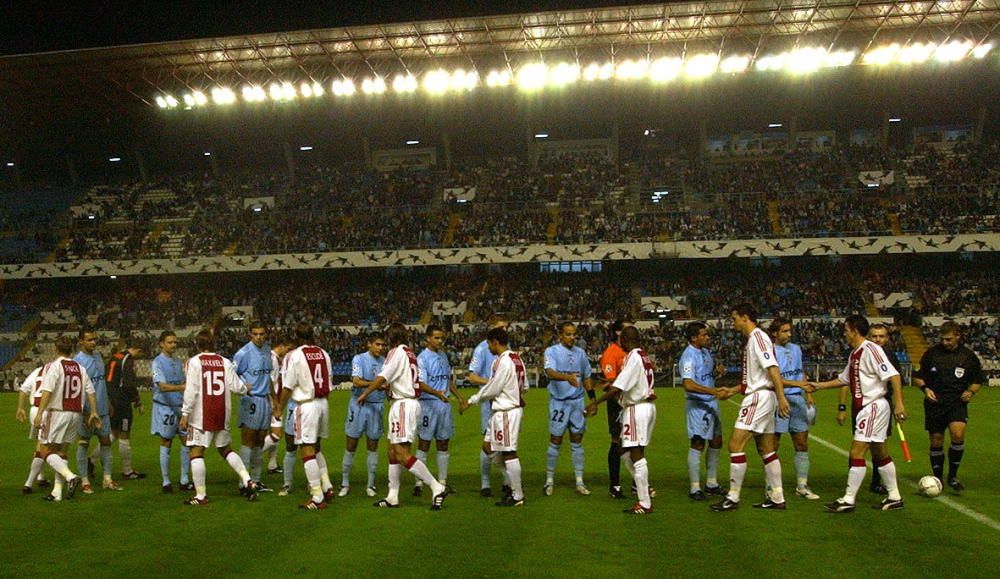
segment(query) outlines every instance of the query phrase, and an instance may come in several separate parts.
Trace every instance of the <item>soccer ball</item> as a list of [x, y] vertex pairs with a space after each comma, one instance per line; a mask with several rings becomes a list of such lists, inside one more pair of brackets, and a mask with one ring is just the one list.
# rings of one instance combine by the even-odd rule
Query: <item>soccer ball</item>
[[921, 478], [918, 483], [919, 490], [925, 497], [936, 497], [942, 492], [942, 482], [936, 477], [928, 475]]

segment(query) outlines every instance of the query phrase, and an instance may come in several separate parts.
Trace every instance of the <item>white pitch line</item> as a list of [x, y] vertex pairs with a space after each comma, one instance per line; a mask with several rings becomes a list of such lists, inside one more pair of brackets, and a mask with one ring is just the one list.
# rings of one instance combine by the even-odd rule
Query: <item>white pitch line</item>
[[[986, 515], [975, 511], [945, 496], [937, 496], [935, 500], [970, 518], [979, 522], [997, 531], [1000, 531], [1000, 523]], [[822, 445], [845, 457], [850, 457], [849, 452], [820, 437], [810, 434], [809, 440], [817, 442]], [[919, 490], [918, 484], [910, 479], [897, 476], [897, 480], [901, 480], [905, 482], [914, 489]], [[728, 403], [736, 405], [735, 401], [729, 398]]]
[[[934, 499], [960, 513], [988, 526], [997, 531], [1000, 531], [1000, 523], [985, 515], [975, 511], [945, 496], [939, 496]], [[810, 435], [808, 440], [817, 442], [822, 445], [845, 457], [849, 457], [849, 453], [845, 450], [837, 446], [832, 443], [814, 435]], [[897, 477], [897, 479], [905, 482], [911, 487], [915, 489], [919, 489], [918, 484], [909, 478]]]

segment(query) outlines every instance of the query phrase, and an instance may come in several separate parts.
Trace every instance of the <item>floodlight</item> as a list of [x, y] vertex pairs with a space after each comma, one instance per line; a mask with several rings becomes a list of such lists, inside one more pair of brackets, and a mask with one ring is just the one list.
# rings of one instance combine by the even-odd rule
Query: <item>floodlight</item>
[[488, 73], [486, 80], [486, 84], [491, 87], [506, 86], [511, 83], [511, 75], [509, 70], [505, 69], [493, 70]]
[[613, 77], [614, 73], [614, 68], [611, 62], [604, 63], [590, 63], [583, 71], [583, 77], [585, 81], [607, 80]]
[[118, 276], [116, 275], [109, 275], [110, 279], [115, 280], [116, 280]]
[[517, 83], [519, 89], [526, 90], [537, 90], [544, 86], [546, 81], [548, 68], [544, 63], [533, 63], [522, 66], [517, 73]]
[[533, 136], [537, 139], [545, 139], [549, 137], [549, 133], [537, 133]]
[[245, 85], [242, 89], [242, 95], [244, 100], [248, 102], [258, 102], [266, 100], [267, 96], [263, 88], [263, 87], [255, 85]]
[[824, 60], [824, 66], [829, 67], [841, 67], [848, 66], [854, 63], [857, 55], [856, 51], [852, 50], [840, 50], [827, 53], [826, 57]]
[[301, 151], [309, 151], [313, 150], [313, 147], [311, 146], [305, 145], [307, 146], [300, 146], [299, 149]]
[[712, 74], [717, 70], [719, 63], [719, 58], [717, 54], [709, 54], [697, 54], [692, 56], [687, 59], [684, 65], [685, 74], [689, 77], [696, 78], [703, 78]]
[[934, 55], [936, 60], [940, 62], [955, 62], [961, 60], [967, 56], [972, 48], [972, 43], [968, 41], [958, 41], [956, 40], [939, 46]]
[[769, 123], [768, 126], [768, 128], [778, 128], [783, 127], [783, 124], [781, 123]]
[[213, 154], [210, 152], [204, 152], [203, 156], [204, 155], [205, 157], [209, 157]]
[[760, 71], [772, 71], [784, 68], [787, 55], [787, 53], [779, 53], [758, 58], [755, 62], [755, 68]]
[[331, 86], [333, 94], [337, 96], [349, 96], [354, 94], [356, 90], [353, 80], [347, 78], [343, 78], [338, 80], [333, 81]]
[[176, 98], [171, 95], [166, 95], [165, 99], [169, 108], [176, 108], [179, 104]]
[[619, 79], [634, 80], [643, 78], [647, 76], [649, 65], [648, 60], [642, 59], [640, 60], [625, 60], [618, 64], [615, 69], [615, 77]]
[[397, 75], [393, 81], [393, 89], [395, 92], [406, 93], [415, 91], [418, 86], [417, 79], [413, 76], [408, 74], [406, 75]]
[[110, 157], [108, 160], [113, 163], [120, 162], [122, 158], [118, 157]]
[[972, 56], [977, 59], [981, 59], [985, 58], [987, 54], [991, 51], [993, 47], [993, 43], [985, 43], [975, 47], [972, 52]]
[[189, 93], [187, 93], [183, 95], [183, 99], [186, 106], [190, 108], [194, 106], [195, 104], [194, 96]]
[[900, 49], [897, 59], [900, 63], [922, 63], [927, 61], [938, 47], [933, 43], [914, 43]]
[[160, 96], [158, 96], [154, 99], [156, 103], [159, 108], [164, 109], [168, 107], [168, 104], [164, 97]]
[[204, 93], [200, 91], [194, 91], [192, 94], [194, 101], [195, 105], [200, 106], [207, 105], [208, 99]]
[[300, 87], [300, 93], [303, 97], [310, 98], [313, 96], [312, 87], [307, 83], [302, 83]]
[[6, 165], [8, 167], [15, 167], [15, 163], [13, 162], [7, 162]]
[[570, 63], [559, 63], [548, 71], [548, 84], [555, 86], [561, 86], [573, 83], [580, 79], [581, 71], [579, 65]]
[[457, 69], [450, 74], [449, 83], [449, 89], [458, 91], [475, 89], [479, 84], [479, 75], [475, 70], [467, 71], [463, 69]]
[[405, 144], [410, 146], [419, 144], [420, 142], [421, 141], [414, 139], [409, 140], [405, 141]]
[[314, 97], [319, 97], [325, 95], [325, 90], [322, 84], [318, 82], [313, 82], [311, 86], [312, 93]]
[[441, 94], [448, 90], [450, 83], [450, 76], [448, 72], [443, 69], [436, 69], [425, 74], [423, 80], [423, 86], [426, 91], [435, 94]]
[[814, 72], [824, 65], [827, 54], [825, 49], [814, 47], [807, 47], [793, 50], [785, 54], [784, 65], [784, 69], [789, 72], [795, 74], [806, 74]]
[[383, 94], [386, 90], [386, 85], [384, 80], [378, 76], [366, 78], [362, 81], [361, 89], [364, 94]]
[[672, 80], [679, 76], [684, 67], [683, 61], [679, 58], [666, 57], [660, 58], [652, 62], [649, 67], [649, 76], [653, 82], [667, 82]]
[[869, 51], [864, 55], [862, 61], [864, 64], [883, 65], [889, 64], [896, 60], [901, 49], [898, 43], [894, 43], [889, 45], [876, 48]]
[[236, 100], [236, 95], [230, 88], [222, 87], [217, 87], [212, 90], [212, 99], [215, 104], [220, 105], [225, 105], [234, 103]]
[[719, 69], [720, 72], [732, 74], [745, 72], [749, 65], [750, 57], [745, 55], [740, 55], [736, 56], [730, 56], [720, 62]]
[[888, 122], [893, 123], [898, 123], [902, 121], [902, 119], [898, 117], [893, 117], [888, 119]]

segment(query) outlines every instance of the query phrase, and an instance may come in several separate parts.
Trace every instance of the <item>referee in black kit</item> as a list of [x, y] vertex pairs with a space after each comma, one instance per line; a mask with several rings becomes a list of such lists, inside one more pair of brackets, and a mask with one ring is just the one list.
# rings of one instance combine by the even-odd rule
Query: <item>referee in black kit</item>
[[940, 480], [944, 480], [944, 431], [949, 431], [951, 444], [948, 453], [949, 470], [946, 484], [958, 495], [965, 489], [956, 477], [964, 451], [965, 432], [968, 419], [968, 404], [982, 386], [983, 375], [980, 361], [973, 351], [960, 344], [961, 328], [956, 322], [947, 321], [940, 327], [940, 342], [928, 349], [922, 357], [914, 382], [924, 393], [925, 426], [930, 438], [930, 459], [933, 475]]

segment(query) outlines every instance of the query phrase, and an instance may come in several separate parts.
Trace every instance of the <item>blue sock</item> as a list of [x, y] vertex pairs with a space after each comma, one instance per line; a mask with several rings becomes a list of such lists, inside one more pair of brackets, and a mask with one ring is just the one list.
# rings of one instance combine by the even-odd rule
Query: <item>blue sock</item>
[[191, 476], [191, 466], [190, 449], [185, 445], [180, 449], [181, 463], [181, 469], [180, 482], [183, 486], [191, 482], [190, 474]]
[[556, 445], [550, 442], [547, 450], [546, 459], [546, 472], [547, 482], [550, 483], [553, 479], [556, 466], [559, 454], [559, 446]]
[[79, 444], [77, 446], [77, 460], [78, 472], [80, 476], [86, 479], [88, 478], [88, 455], [89, 445]]
[[165, 486], [171, 483], [169, 472], [170, 458], [170, 447], [160, 446], [160, 451], [159, 455], [162, 480], [162, 484]]
[[374, 487], [378, 462], [378, 451], [368, 451], [367, 458], [367, 487]]
[[582, 484], [583, 480], [584, 464], [584, 451], [582, 443], [571, 443], [571, 453], [575, 476], [578, 484]]

